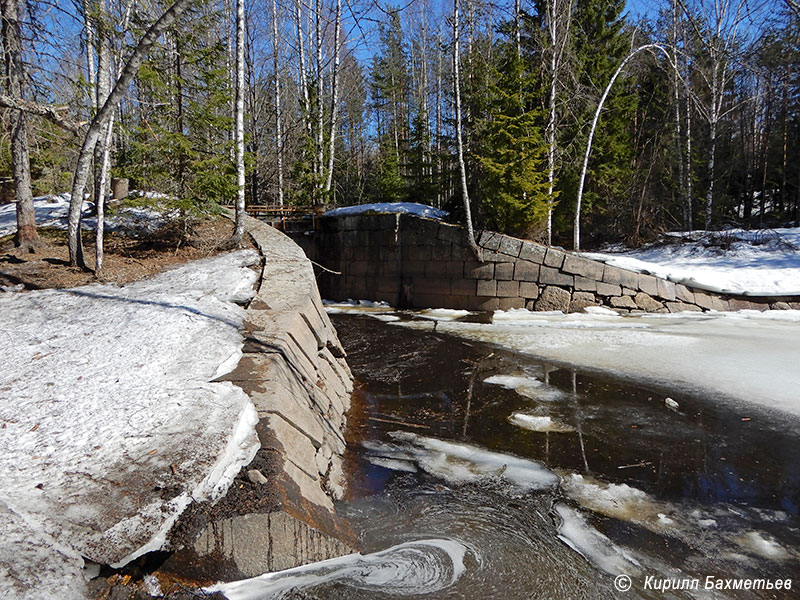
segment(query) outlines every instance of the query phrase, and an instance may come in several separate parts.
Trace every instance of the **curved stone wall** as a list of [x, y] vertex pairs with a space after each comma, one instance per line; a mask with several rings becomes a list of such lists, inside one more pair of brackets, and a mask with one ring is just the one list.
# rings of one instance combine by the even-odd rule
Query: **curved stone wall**
[[316, 231], [294, 236], [310, 257], [326, 269], [320, 272], [319, 283], [322, 296], [333, 300], [358, 299], [383, 300], [395, 306], [414, 308], [438, 307], [483, 310], [519, 308], [542, 311], [553, 310], [578, 311], [589, 305], [604, 305], [621, 312], [664, 312], [785, 308], [800, 308], [800, 299], [725, 295], [692, 288], [650, 275], [629, 271], [586, 258], [574, 253], [487, 231], [481, 233], [478, 240], [482, 256], [480, 262], [469, 247], [463, 228], [410, 215], [366, 214], [355, 216], [321, 218]]

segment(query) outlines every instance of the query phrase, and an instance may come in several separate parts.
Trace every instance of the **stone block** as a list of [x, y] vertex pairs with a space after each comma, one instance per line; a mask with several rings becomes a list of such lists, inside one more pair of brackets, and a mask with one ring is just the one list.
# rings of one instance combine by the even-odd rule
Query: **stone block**
[[639, 274], [634, 272], [605, 264], [603, 272], [602, 281], [606, 283], [616, 284], [636, 290], [639, 290]]
[[420, 245], [418, 246], [413, 246], [405, 248], [404, 253], [404, 259], [411, 261], [428, 261], [431, 257], [431, 251], [429, 246], [425, 245]]
[[704, 310], [712, 310], [714, 305], [713, 304], [712, 297], [708, 294], [701, 292], [694, 292], [695, 304], [702, 308]]
[[449, 242], [456, 245], [461, 245], [464, 241], [464, 230], [459, 226], [441, 223], [437, 235], [437, 239], [442, 241]]
[[425, 269], [426, 277], [435, 278], [448, 278], [454, 275], [460, 275], [462, 269], [461, 264], [459, 261], [457, 269], [453, 269], [449, 261], [437, 260], [431, 260], [426, 264]]
[[404, 276], [419, 277], [425, 276], [426, 268], [428, 261], [404, 260], [402, 264], [402, 269]]
[[466, 261], [464, 264], [464, 277], [471, 279], [482, 279], [486, 280], [495, 278], [494, 277], [495, 264], [490, 262], [486, 263], [483, 263], [475, 261]]
[[602, 279], [605, 264], [573, 254], [566, 254], [561, 270], [570, 274], [577, 275], [591, 279], [598, 280]]
[[642, 310], [648, 312], [655, 312], [665, 307], [662, 303], [657, 301], [648, 294], [639, 291], [634, 298], [635, 305], [639, 307]]
[[413, 290], [414, 294], [429, 294], [450, 295], [450, 280], [446, 278], [426, 278], [415, 280]]
[[497, 290], [497, 282], [494, 280], [477, 280], [477, 296], [496, 296]]
[[571, 295], [569, 291], [555, 286], [546, 286], [535, 303], [535, 309], [538, 311], [560, 311], [564, 312], [568, 311], [571, 299]]
[[474, 296], [477, 292], [477, 285], [475, 280], [467, 279], [451, 279], [451, 294], [458, 296]]
[[452, 244], [448, 242], [443, 242], [439, 241], [431, 247], [430, 254], [432, 260], [443, 261], [449, 261], [452, 257]]
[[623, 291], [623, 295], [630, 296], [635, 296], [637, 293], [637, 291], [623, 286], [622, 291]]
[[694, 293], [690, 289], [685, 286], [681, 284], [676, 284], [675, 289], [675, 293], [676, 299], [682, 302], [694, 304], [695, 300], [694, 297]]
[[543, 266], [540, 269], [539, 282], [545, 285], [572, 286], [574, 285], [574, 276], [563, 273], [555, 268]]
[[721, 311], [726, 311], [730, 310], [729, 304], [727, 300], [718, 296], [713, 296], [712, 299], [714, 310]]
[[757, 303], [740, 298], [731, 298], [728, 300], [729, 304], [730, 310], [736, 311], [741, 310], [758, 310], [762, 311], [771, 307], [767, 304]]
[[657, 281], [658, 293], [657, 295], [663, 299], [668, 301], [672, 301], [676, 300], [676, 287], [674, 283], [670, 281], [660, 278], [658, 278]]
[[484, 262], [507, 262], [509, 258], [507, 255], [501, 253], [496, 251], [486, 250], [481, 250], [481, 260]]
[[499, 299], [497, 297], [477, 296], [469, 298], [468, 310], [485, 311], [491, 311], [498, 310], [499, 306]]
[[563, 264], [565, 257], [565, 252], [548, 246], [543, 263], [543, 264], [549, 267], [560, 268]]
[[537, 284], [529, 282], [520, 282], [519, 296], [525, 298], [530, 299], [534, 299], [538, 298], [539, 294], [539, 289]]
[[582, 310], [589, 306], [593, 306], [598, 304], [595, 295], [589, 292], [583, 292], [577, 291], [572, 294], [572, 298], [569, 307], [568, 312], [572, 313], [584, 311]]
[[272, 414], [267, 417], [269, 427], [275, 435], [278, 441], [283, 447], [283, 455], [285, 459], [292, 463], [312, 479], [316, 481], [318, 477], [315, 458], [316, 454], [316, 449], [309, 438], [292, 424], [285, 420], [279, 414]]
[[590, 279], [585, 277], [579, 276], [575, 276], [574, 288], [578, 291], [595, 292], [597, 288], [597, 281], [594, 279]]
[[670, 313], [683, 312], [687, 311], [698, 312], [702, 312], [702, 310], [698, 305], [681, 302], [666, 302], [666, 307]]
[[521, 309], [525, 307], [525, 299], [517, 297], [506, 297], [504, 298], [499, 298], [499, 310]]
[[496, 293], [498, 297], [518, 297], [519, 293], [519, 281], [497, 281]]
[[539, 278], [540, 265], [534, 262], [520, 259], [514, 265], [514, 269], [513, 278], [518, 281], [537, 282]]
[[510, 262], [501, 262], [495, 264], [495, 279], [500, 280], [510, 280], [514, 279], [514, 263]]
[[646, 293], [652, 296], [658, 296], [658, 279], [650, 275], [644, 274], [638, 274], [638, 290]]
[[597, 282], [597, 287], [596, 291], [598, 295], [605, 296], [622, 296], [622, 289], [620, 285], [616, 284], [609, 284], [601, 282]]
[[478, 241], [478, 245], [483, 248], [487, 250], [495, 251], [499, 248], [501, 240], [502, 235], [489, 231], [483, 231], [480, 235]]
[[614, 296], [609, 299], [609, 301], [612, 307], [617, 308], [632, 309], [636, 309], [637, 306], [633, 299], [629, 296]]
[[539, 264], [543, 264], [546, 252], [546, 247], [535, 243], [525, 241], [522, 245], [519, 256], [520, 259], [529, 260]]
[[519, 257], [520, 252], [522, 245], [522, 241], [518, 239], [507, 236], [502, 236], [499, 243], [498, 251], [515, 258]]

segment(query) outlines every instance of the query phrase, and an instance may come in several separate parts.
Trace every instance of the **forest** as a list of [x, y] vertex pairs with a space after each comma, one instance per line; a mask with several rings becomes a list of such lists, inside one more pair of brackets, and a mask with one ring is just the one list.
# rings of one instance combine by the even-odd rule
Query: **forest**
[[[200, 213], [234, 201], [242, 188], [247, 205], [301, 206], [318, 209], [372, 202], [418, 202], [450, 210], [452, 220], [568, 247], [591, 247], [610, 242], [638, 245], [665, 231], [797, 225], [800, 218], [800, 4], [793, 0], [665, 0], [626, 3], [622, 0], [416, 0], [385, 2], [378, 0], [3, 0], [3, 72], [0, 177], [11, 182], [22, 155], [14, 140], [25, 134], [33, 196], [73, 191], [80, 164], [87, 164], [86, 188], [102, 197], [111, 177], [129, 178], [132, 189], [159, 193], [171, 209]], [[237, 169], [237, 98], [243, 121], [243, 169]], [[84, 152], [92, 135], [97, 148]]]

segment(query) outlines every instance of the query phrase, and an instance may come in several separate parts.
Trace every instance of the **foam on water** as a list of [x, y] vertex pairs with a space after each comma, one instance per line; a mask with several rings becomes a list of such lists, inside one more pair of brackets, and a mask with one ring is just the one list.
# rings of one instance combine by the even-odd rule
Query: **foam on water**
[[746, 550], [761, 557], [773, 560], [783, 560], [790, 557], [790, 553], [773, 538], [767, 535], [757, 531], [749, 531], [735, 539], [736, 543]]
[[566, 433], [575, 431], [576, 430], [572, 427], [554, 420], [549, 416], [539, 416], [522, 413], [513, 413], [509, 418], [510, 423], [518, 427], [532, 431], [542, 432]]
[[361, 590], [390, 595], [415, 597], [443, 590], [453, 585], [466, 571], [464, 559], [469, 549], [457, 540], [433, 538], [406, 542], [372, 554], [354, 554], [273, 573], [268, 573], [255, 578], [229, 583], [221, 583], [203, 590], [207, 592], [221, 592], [230, 600], [261, 600], [269, 598], [279, 598], [298, 588], [308, 588], [329, 583], [337, 583]]

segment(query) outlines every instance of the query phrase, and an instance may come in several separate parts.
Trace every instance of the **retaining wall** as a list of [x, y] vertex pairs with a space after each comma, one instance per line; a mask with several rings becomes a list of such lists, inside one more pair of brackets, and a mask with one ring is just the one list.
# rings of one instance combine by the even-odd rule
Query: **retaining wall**
[[557, 310], [575, 312], [591, 305], [604, 305], [621, 312], [664, 312], [784, 308], [800, 308], [800, 299], [725, 295], [690, 287], [650, 275], [626, 270], [585, 258], [574, 253], [487, 231], [477, 236], [483, 260], [478, 260], [468, 245], [464, 228], [410, 215], [366, 214], [356, 216], [320, 218], [316, 231], [294, 236], [311, 259], [328, 270], [318, 269], [321, 296], [332, 300], [359, 299], [384, 300], [395, 306], [413, 308], [440, 307], [479, 310], [522, 308], [541, 311]]
[[166, 562], [163, 570], [202, 581], [249, 577], [346, 554], [355, 550], [355, 538], [345, 522], [335, 515], [333, 501], [344, 494], [343, 456], [345, 449], [344, 428], [354, 382], [334, 328], [322, 306], [311, 264], [299, 247], [288, 237], [260, 221], [247, 217], [246, 226], [265, 260], [256, 295], [246, 311], [244, 355], [235, 370], [223, 378], [241, 387], [252, 399], [261, 420], [256, 428], [262, 445], [254, 461], [234, 483], [225, 499], [213, 506], [194, 505], [173, 534], [173, 546], [183, 546]]

